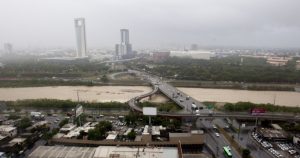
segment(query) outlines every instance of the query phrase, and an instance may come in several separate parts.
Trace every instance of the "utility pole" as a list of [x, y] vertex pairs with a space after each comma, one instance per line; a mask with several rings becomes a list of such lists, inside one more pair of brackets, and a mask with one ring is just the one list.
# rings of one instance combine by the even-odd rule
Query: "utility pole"
[[277, 105], [275, 104], [276, 102], [276, 98], [277, 96], [275, 92], [273, 100], [273, 105]]
[[77, 90], [77, 100], [79, 104], [79, 90]]
[[240, 133], [241, 127], [241, 123], [239, 123], [238, 136], [238, 142], [240, 139]]
[[[79, 101], [79, 90], [77, 90], [77, 95], [78, 103], [75, 108], [75, 114], [74, 118], [75, 116], [74, 121], [74, 125], [76, 122], [75, 123], [76, 120], [76, 114], [77, 116], [76, 111], [78, 107], [79, 104], [80, 106]], [[81, 113], [78, 117], [79, 121], [79, 126], [81, 126], [81, 122], [80, 117]]]

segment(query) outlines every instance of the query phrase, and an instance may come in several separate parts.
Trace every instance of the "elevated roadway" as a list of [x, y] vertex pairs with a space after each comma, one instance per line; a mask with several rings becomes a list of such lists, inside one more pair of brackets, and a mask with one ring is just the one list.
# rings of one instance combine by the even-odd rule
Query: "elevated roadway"
[[[266, 120], [275, 120], [296, 121], [300, 121], [300, 116], [292, 114], [280, 113], [266, 113], [259, 115], [253, 115], [249, 113], [235, 112], [225, 113], [227, 112], [213, 112], [207, 109], [205, 105], [195, 99], [180, 91], [174, 87], [166, 83], [161, 81], [158, 76], [151, 76], [147, 74], [137, 71], [130, 71], [136, 73], [141, 76], [152, 85], [152, 91], [133, 98], [128, 101], [128, 106], [135, 111], [142, 112], [142, 108], [141, 108], [136, 104], [142, 99], [151, 96], [159, 91], [173, 101], [183, 109], [178, 112], [174, 113], [164, 112], [158, 112], [158, 116], [173, 117], [181, 117], [204, 118], [208, 119], [219, 118], [226, 118], [228, 117], [240, 119], [251, 120], [259, 119]], [[194, 104], [200, 109], [199, 112], [195, 113], [195, 110], [192, 110], [192, 104]]]

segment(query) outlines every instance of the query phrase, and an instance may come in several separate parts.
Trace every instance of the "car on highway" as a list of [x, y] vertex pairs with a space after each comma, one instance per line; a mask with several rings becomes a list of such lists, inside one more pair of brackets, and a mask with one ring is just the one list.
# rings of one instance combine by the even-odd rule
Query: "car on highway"
[[217, 129], [217, 126], [213, 124], [213, 126], [212, 124], [213, 129]]
[[216, 132], [216, 134], [215, 132], [216, 137], [220, 137], [220, 134]]

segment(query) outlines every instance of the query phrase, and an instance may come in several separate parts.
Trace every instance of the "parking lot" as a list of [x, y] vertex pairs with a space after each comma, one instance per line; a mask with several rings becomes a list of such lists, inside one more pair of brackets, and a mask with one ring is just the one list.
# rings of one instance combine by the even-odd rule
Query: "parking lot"
[[274, 157], [279, 158], [284, 158], [282, 157], [289, 158], [300, 158], [300, 155], [296, 148], [293, 144], [286, 141], [273, 141], [275, 142], [268, 141], [262, 138], [258, 133], [254, 132], [252, 132], [251, 135], [253, 139], [265, 149], [268, 153]]

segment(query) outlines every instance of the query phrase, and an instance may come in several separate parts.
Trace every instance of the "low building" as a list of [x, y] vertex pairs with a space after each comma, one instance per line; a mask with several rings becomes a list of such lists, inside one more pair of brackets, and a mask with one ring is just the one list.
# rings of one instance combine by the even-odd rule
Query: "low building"
[[41, 121], [37, 122], [31, 126], [26, 128], [26, 131], [29, 132], [34, 132], [36, 130], [41, 131], [45, 131], [49, 130], [48, 121]]
[[258, 134], [262, 137], [267, 140], [274, 141], [282, 141], [287, 140], [288, 136], [287, 133], [282, 130], [273, 129], [269, 128], [258, 128], [257, 131]]
[[203, 144], [204, 142], [204, 132], [201, 130], [193, 130], [189, 133], [169, 133], [169, 141], [172, 142], [177, 142], [193, 144]]
[[27, 139], [25, 138], [15, 138], [13, 139], [8, 143], [4, 145], [1, 146], [1, 151], [13, 153], [17, 153], [22, 150], [27, 146]]
[[283, 57], [268, 57], [267, 59], [267, 63], [268, 63], [275, 66], [283, 66], [287, 64], [290, 59], [291, 61], [291, 58]]
[[62, 137], [66, 138], [70, 138], [68, 139], [75, 138], [80, 135], [81, 130], [82, 131], [86, 133], [89, 133], [87, 132], [91, 129], [94, 129], [94, 127], [87, 126], [83, 127], [79, 127], [75, 128], [77, 127], [73, 128], [71, 125], [70, 127], [72, 128], [67, 129], [66, 127], [65, 131], [69, 131], [68, 130], [70, 131], [65, 135]]
[[146, 146], [138, 147], [126, 147], [110, 146], [88, 147], [81, 147], [61, 146], [40, 146], [34, 150], [31, 154], [29, 154], [28, 158], [36, 158], [53, 157], [68, 158], [72, 157], [81, 158], [137, 158], [135, 157], [144, 158], [150, 158], [148, 157], [157, 158], [179, 158], [178, 149], [179, 148], [173, 147], [144, 147]]
[[295, 66], [296, 70], [300, 70], [300, 60], [298, 60], [297, 59], [296, 64]]
[[126, 136], [134, 129], [132, 128], [128, 128], [124, 134], [122, 135]]
[[217, 55], [213, 52], [206, 50], [198, 50], [196, 51], [171, 51], [171, 52], [170, 56], [173, 57], [192, 58], [195, 59], [209, 60]]
[[157, 158], [177, 158], [179, 157], [178, 153], [178, 149], [174, 147], [123, 147], [109, 146], [105, 147], [101, 146], [103, 147], [97, 147], [94, 154], [94, 158], [137, 158], [135, 157], [144, 158], [150, 158], [148, 157]]
[[14, 137], [17, 135], [17, 128], [12, 126], [6, 125], [1, 125], [0, 128], [0, 134], [5, 136]]
[[11, 139], [7, 136], [0, 135], [0, 146], [7, 143], [7, 142]]
[[72, 124], [67, 124], [63, 126], [60, 130], [60, 132], [65, 133], [67, 133], [76, 128], [76, 125]]
[[152, 55], [152, 60], [155, 62], [162, 62], [166, 60], [170, 57], [170, 52], [168, 51], [164, 52], [153, 52]]
[[144, 128], [143, 133], [142, 131], [142, 136], [141, 141], [146, 142], [151, 142], [152, 141], [152, 137], [150, 133], [149, 132], [149, 127], [147, 124]]
[[2, 122], [2, 125], [6, 125], [15, 126], [19, 120], [15, 120], [9, 119], [11, 120], [6, 120]]
[[108, 136], [106, 138], [107, 141], [112, 141], [116, 140], [116, 139], [118, 135], [119, 134], [108, 134]]
[[154, 135], [159, 136], [161, 135], [161, 131], [164, 130], [166, 130], [166, 127], [160, 126], [152, 126], [152, 128], [151, 132], [152, 136], [156, 136]]

